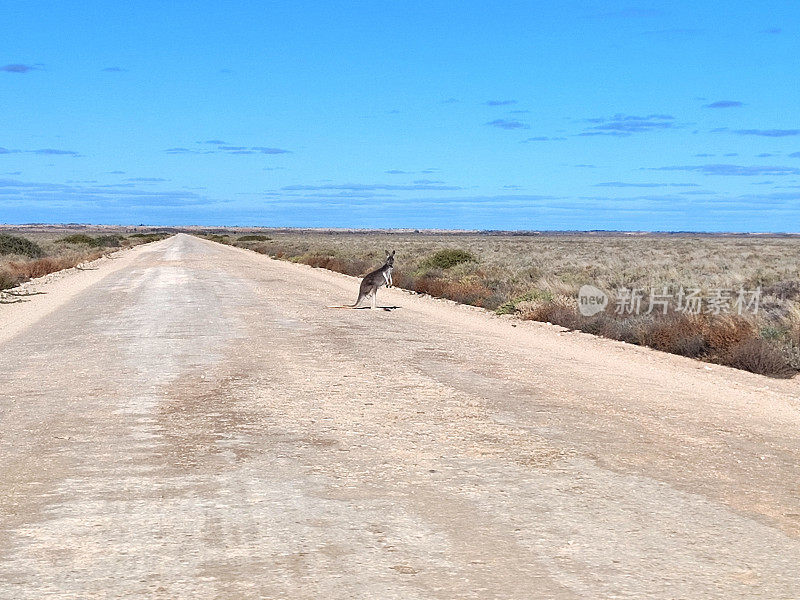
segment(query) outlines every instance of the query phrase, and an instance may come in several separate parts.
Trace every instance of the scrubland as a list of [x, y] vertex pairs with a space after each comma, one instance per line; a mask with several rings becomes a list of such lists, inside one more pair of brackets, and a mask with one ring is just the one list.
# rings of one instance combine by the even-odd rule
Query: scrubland
[[[382, 263], [385, 250], [397, 250], [394, 285], [408, 290], [485, 308], [507, 317], [541, 321], [643, 346], [776, 377], [790, 377], [800, 371], [800, 236], [776, 235], [730, 235], [587, 233], [510, 233], [347, 231], [268, 229], [213, 229], [185, 228], [186, 232], [282, 259], [361, 277]], [[87, 262], [113, 250], [163, 238], [179, 229], [159, 230], [144, 228], [82, 228], [49, 226], [0, 230], [0, 290], [11, 288], [28, 279]], [[592, 285], [608, 293], [609, 301], [605, 309], [589, 317], [578, 311], [578, 290], [584, 285]], [[692, 291], [706, 301], [692, 310], [680, 306], [684, 292], [688, 296]], [[640, 307], [625, 302], [625, 295], [638, 290]], [[649, 306], [650, 294], [665, 294], [667, 301]], [[727, 305], [715, 308], [710, 299], [723, 293]], [[737, 305], [737, 296], [747, 292], [748, 306]], [[754, 292], [759, 291], [757, 305], [752, 304]]]
[[[756, 235], [626, 234], [597, 233], [531, 234], [420, 232], [347, 232], [308, 230], [219, 230], [203, 232], [209, 239], [247, 248], [277, 258], [359, 276], [381, 265], [385, 250], [397, 250], [394, 284], [400, 288], [482, 307], [517, 318], [548, 322], [618, 340], [777, 377], [792, 377], [800, 368], [800, 271], [797, 260], [800, 236]], [[595, 316], [583, 316], [578, 309], [578, 290], [587, 283], [609, 293], [608, 306]], [[686, 310], [678, 304], [681, 288], [707, 300], [696, 310]], [[625, 290], [640, 290], [641, 310], [623, 305]], [[665, 313], [663, 303], [649, 310], [649, 293], [661, 294], [666, 286], [669, 298]], [[728, 304], [714, 307], [709, 299], [722, 293]], [[746, 293], [747, 306], [735, 304], [741, 292]], [[759, 290], [757, 306], [752, 301]]]
[[[130, 231], [120, 228], [96, 228], [28, 227], [16, 228], [0, 229], [0, 291], [11, 289], [30, 279], [43, 276], [53, 272], [77, 266], [93, 260], [113, 251], [166, 237], [167, 233]], [[10, 293], [1, 294], [7, 299], [0, 298], [0, 302], [9, 302]]]

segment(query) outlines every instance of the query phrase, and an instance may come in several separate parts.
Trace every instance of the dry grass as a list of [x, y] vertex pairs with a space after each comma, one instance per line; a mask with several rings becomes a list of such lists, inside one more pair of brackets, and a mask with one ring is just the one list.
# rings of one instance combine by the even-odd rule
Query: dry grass
[[21, 282], [40, 277], [61, 270], [73, 267], [83, 262], [93, 260], [102, 256], [102, 252], [97, 251], [86, 254], [72, 253], [24, 261], [9, 261], [3, 266], [3, 270], [14, 279]]
[[[421, 293], [496, 310], [522, 318], [554, 323], [562, 326], [665, 351], [779, 377], [789, 376], [800, 370], [800, 269], [794, 258], [800, 249], [800, 238], [789, 236], [750, 236], [562, 234], [529, 235], [458, 233], [333, 232], [278, 230], [214, 230], [215, 239], [273, 256], [359, 277], [382, 263], [385, 249], [398, 251], [394, 285]], [[613, 294], [619, 288], [659, 289], [663, 286], [698, 288], [706, 295], [719, 288], [734, 291], [763, 288], [759, 314], [687, 314], [676, 312], [630, 315], [616, 315]], [[583, 284], [593, 284], [613, 295], [605, 312], [586, 318], [577, 311], [576, 294]], [[239, 234], [266, 235], [271, 239], [248, 242], [235, 239]]]

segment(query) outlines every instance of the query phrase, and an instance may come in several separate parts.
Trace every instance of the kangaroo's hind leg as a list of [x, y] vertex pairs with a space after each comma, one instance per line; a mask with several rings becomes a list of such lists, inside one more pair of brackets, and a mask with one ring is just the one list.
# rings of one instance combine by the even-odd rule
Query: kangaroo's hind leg
[[365, 297], [367, 295], [362, 291], [364, 290], [360, 290], [356, 301], [352, 306], [353, 308], [357, 308]]
[[359, 290], [358, 296], [356, 302], [352, 306], [353, 308], [357, 308], [365, 298], [369, 295], [370, 288], [366, 281], [362, 281]]
[[376, 309], [377, 288], [372, 291], [371, 307], [372, 309]]

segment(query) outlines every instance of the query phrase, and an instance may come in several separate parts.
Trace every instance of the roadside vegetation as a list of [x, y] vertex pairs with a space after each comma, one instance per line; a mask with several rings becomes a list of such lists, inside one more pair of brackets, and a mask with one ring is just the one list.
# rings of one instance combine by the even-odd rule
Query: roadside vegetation
[[102, 235], [94, 236], [83, 234], [71, 234], [55, 241], [66, 244], [77, 245], [83, 245], [94, 248], [117, 248], [121, 246], [121, 242], [125, 239], [122, 235]]
[[[216, 230], [205, 233], [209, 239], [250, 249], [274, 257], [360, 277], [381, 264], [385, 249], [397, 251], [394, 285], [415, 292], [482, 307], [510, 317], [554, 323], [567, 328], [776, 377], [791, 377], [800, 370], [800, 268], [796, 259], [800, 246], [800, 238], [791, 236], [571, 234], [512, 235], [508, 234], [347, 232], [267, 230], [262, 234], [238, 230]], [[674, 301], [680, 287], [711, 299], [720, 289], [729, 292], [729, 310], [716, 313], [705, 306], [697, 314], [677, 310]], [[583, 316], [578, 309], [578, 290], [587, 283], [609, 293], [606, 309], [592, 316]], [[761, 290], [757, 310], [737, 311], [734, 303], [738, 292]], [[648, 312], [648, 294], [667, 285], [674, 302], [663, 311], [661, 305]], [[627, 310], [617, 290], [642, 290], [641, 310]]]
[[40, 230], [24, 230], [10, 229], [6, 231], [0, 231], [0, 292], [13, 288], [28, 280], [61, 270], [74, 267], [93, 260], [115, 250], [165, 238], [169, 233], [135, 233], [128, 236], [123, 234], [102, 232], [95, 234], [59, 232], [48, 229]]

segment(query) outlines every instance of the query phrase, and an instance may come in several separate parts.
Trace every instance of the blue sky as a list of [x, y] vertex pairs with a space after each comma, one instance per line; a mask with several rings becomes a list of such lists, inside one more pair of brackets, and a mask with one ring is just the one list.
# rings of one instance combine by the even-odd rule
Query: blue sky
[[0, 223], [57, 222], [351, 227], [800, 231], [800, 3], [794, 1], [550, 2], [306, 2], [116, 1], [5, 2], [0, 28]]

